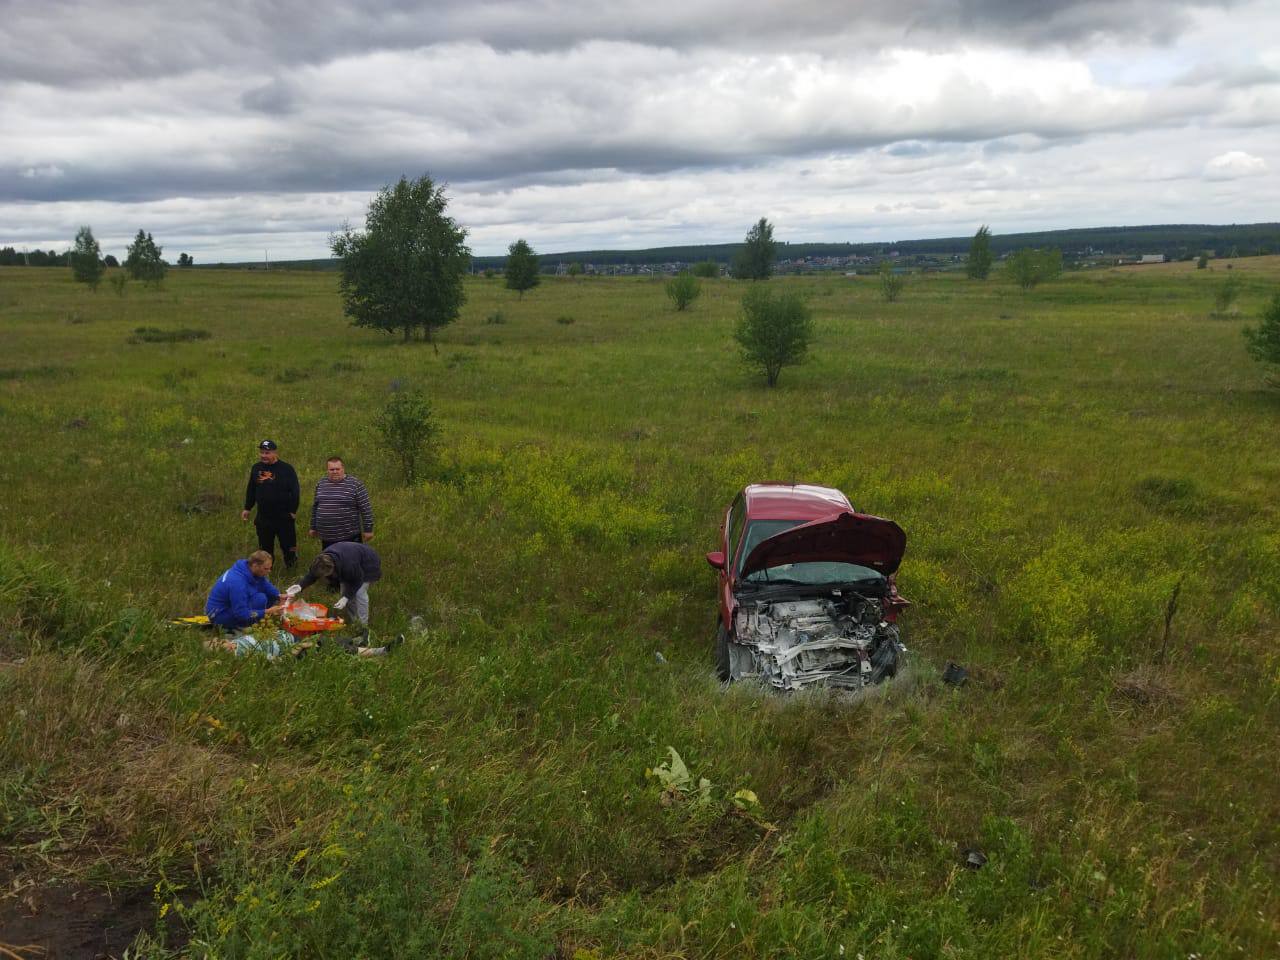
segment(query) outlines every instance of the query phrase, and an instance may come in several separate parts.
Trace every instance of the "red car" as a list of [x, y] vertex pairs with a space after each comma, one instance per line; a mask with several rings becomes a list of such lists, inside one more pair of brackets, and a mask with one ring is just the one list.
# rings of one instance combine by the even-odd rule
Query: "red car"
[[727, 681], [754, 678], [785, 691], [815, 684], [858, 689], [895, 675], [905, 652], [896, 622], [900, 610], [909, 604], [898, 593], [893, 579], [905, 550], [905, 532], [893, 521], [856, 512], [844, 494], [832, 488], [771, 483], [749, 485], [737, 495], [724, 516], [720, 549], [705, 555], [709, 564], [718, 571], [719, 615], [715, 657], [718, 676]]

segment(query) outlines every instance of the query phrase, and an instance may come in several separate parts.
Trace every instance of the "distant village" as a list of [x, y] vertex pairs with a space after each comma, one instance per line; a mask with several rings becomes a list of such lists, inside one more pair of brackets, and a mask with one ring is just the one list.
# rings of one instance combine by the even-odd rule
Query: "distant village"
[[[887, 261], [895, 272], [929, 273], [965, 270], [967, 258], [964, 254], [903, 253], [896, 250], [889, 250], [879, 255], [780, 257], [774, 264], [774, 274], [842, 273], [847, 276], [870, 275], [878, 273], [881, 263]], [[671, 276], [693, 269], [695, 262], [676, 260], [658, 263], [625, 263], [594, 264], [589, 262], [567, 261], [544, 256], [542, 260], [542, 274], [566, 276], [576, 271], [574, 265], [580, 266], [582, 275], [599, 276]], [[1116, 254], [1088, 247], [1075, 251], [1063, 251], [1064, 266], [1075, 269], [1163, 263], [1173, 259], [1165, 254]], [[728, 276], [729, 264], [719, 263], [721, 276]], [[1007, 252], [995, 258], [1000, 261], [1009, 257]], [[1215, 256], [1214, 251], [1206, 251], [1211, 259]]]

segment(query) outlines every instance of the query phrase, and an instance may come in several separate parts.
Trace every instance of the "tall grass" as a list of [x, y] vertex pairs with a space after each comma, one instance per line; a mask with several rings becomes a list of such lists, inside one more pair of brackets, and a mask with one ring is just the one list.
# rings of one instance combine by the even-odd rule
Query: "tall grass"
[[[474, 280], [462, 320], [439, 336], [439, 353], [344, 326], [333, 276], [182, 271], [160, 291], [96, 298], [54, 271], [4, 269], [0, 326], [13, 357], [0, 388], [6, 435], [0, 539], [0, 837], [25, 881], [145, 885], [196, 956], [660, 956], [1071, 957], [1268, 956], [1277, 942], [1275, 749], [1280, 660], [1272, 643], [1280, 594], [1273, 429], [1280, 405], [1247, 358], [1237, 329], [1206, 317], [1213, 279], [1190, 264], [1062, 277], [1026, 295], [1006, 284], [930, 275], [888, 306], [869, 280], [774, 280], [811, 293], [817, 331], [809, 360], [768, 391], [740, 364], [731, 337], [742, 287], [711, 280], [693, 314], [671, 312], [659, 280], [550, 281], [521, 301], [497, 280]], [[765, 478], [839, 485], [860, 509], [896, 518], [910, 538], [900, 579], [913, 666], [904, 680], [859, 701], [720, 689], [710, 674], [715, 595], [705, 563], [724, 505], [741, 484]], [[398, 655], [373, 663], [331, 652], [278, 663], [213, 655], [168, 616], [199, 611], [211, 579], [254, 544], [237, 502], [260, 438], [274, 438], [309, 492], [334, 452], [372, 489], [386, 578], [371, 590], [374, 634], [411, 633]], [[441, 458], [424, 481], [403, 488], [371, 429], [392, 383], [424, 388], [442, 425]], [[1280, 260], [1241, 261], [1242, 313], [1255, 311], [1280, 277]], [[651, 772], [675, 747], [706, 795], [673, 797]], [[209, 330], [209, 340], [124, 346], [139, 326]], [[936, 679], [948, 659], [967, 665], [973, 680], [957, 691]], [[988, 857], [980, 871], [964, 867], [969, 848]], [[1164, 617], [1181, 583], [1169, 638]]]

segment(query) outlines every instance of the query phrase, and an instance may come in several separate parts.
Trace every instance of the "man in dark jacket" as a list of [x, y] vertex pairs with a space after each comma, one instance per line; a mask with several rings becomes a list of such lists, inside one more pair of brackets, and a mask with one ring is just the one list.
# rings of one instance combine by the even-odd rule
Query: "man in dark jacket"
[[368, 626], [369, 612], [368, 585], [381, 577], [380, 557], [374, 549], [366, 544], [341, 541], [329, 545], [312, 563], [308, 573], [286, 591], [290, 600], [316, 581], [323, 579], [332, 587], [341, 591], [341, 597], [333, 607], [337, 610], [343, 610], [350, 604], [353, 618], [364, 626]]
[[276, 443], [267, 438], [259, 444], [259, 460], [251, 469], [241, 518], [247, 521], [253, 508], [258, 507], [255, 521], [260, 549], [270, 554], [274, 552], [275, 540], [279, 540], [286, 568], [292, 569], [297, 561], [297, 542], [295, 520], [300, 498], [300, 484], [293, 466], [279, 459]]
[[207, 599], [206, 614], [213, 623], [226, 628], [233, 629], [250, 626], [267, 616], [279, 613], [282, 609], [279, 591], [267, 578], [271, 571], [273, 562], [272, 556], [264, 551], [255, 551], [246, 559], [239, 560], [219, 577], [213, 586]]

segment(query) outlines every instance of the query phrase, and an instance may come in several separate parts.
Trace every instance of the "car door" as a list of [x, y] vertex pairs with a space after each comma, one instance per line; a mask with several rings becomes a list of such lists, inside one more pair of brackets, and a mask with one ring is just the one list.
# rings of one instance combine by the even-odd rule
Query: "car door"
[[722, 533], [722, 548], [725, 559], [724, 567], [720, 570], [718, 579], [721, 621], [727, 629], [732, 630], [734, 610], [734, 601], [732, 589], [734, 572], [737, 568], [737, 551], [741, 548], [746, 518], [744, 496], [739, 492], [727, 512]]

